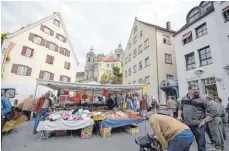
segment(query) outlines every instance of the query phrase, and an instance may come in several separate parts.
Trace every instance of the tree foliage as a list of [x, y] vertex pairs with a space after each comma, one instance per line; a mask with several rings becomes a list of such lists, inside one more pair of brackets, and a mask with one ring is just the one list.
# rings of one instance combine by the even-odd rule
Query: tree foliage
[[100, 83], [103, 84], [113, 83], [112, 82], [112, 77], [113, 77], [111, 73], [103, 73], [101, 77]]
[[8, 33], [5, 33], [1, 34], [1, 47], [4, 41], [5, 38], [6, 40]]
[[113, 67], [112, 70], [113, 76], [114, 74], [112, 81], [113, 84], [122, 84], [122, 73], [119, 71], [122, 70], [118, 67]]

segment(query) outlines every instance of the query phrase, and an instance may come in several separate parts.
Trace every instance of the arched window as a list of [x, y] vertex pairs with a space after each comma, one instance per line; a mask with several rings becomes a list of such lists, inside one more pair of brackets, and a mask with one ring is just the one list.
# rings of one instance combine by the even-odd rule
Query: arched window
[[190, 23], [197, 19], [198, 17], [199, 19], [200, 13], [198, 8], [195, 8], [191, 10], [188, 15], [187, 19], [188, 23]]
[[90, 62], [90, 57], [88, 57], [88, 62]]
[[204, 1], [200, 3], [201, 11], [204, 13], [208, 11], [210, 7], [211, 9], [213, 5], [211, 1]]
[[117, 54], [118, 59], [120, 59], [120, 54]]

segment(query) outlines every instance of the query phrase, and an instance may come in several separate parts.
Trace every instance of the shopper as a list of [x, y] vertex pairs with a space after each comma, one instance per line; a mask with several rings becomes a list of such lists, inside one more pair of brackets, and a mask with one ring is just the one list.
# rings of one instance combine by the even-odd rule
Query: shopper
[[31, 112], [33, 110], [35, 103], [35, 101], [33, 99], [33, 95], [30, 95], [29, 98], [28, 98], [23, 101], [23, 106], [22, 111], [23, 109], [23, 114], [26, 116], [28, 121], [30, 120]]
[[173, 118], [175, 111], [176, 113], [176, 107], [177, 103], [173, 100], [171, 96], [168, 96], [168, 100], [167, 101], [166, 106], [171, 117], [172, 116]]
[[48, 97], [50, 97], [50, 93], [48, 92], [46, 92], [45, 95], [39, 98], [37, 103], [35, 109], [36, 116], [34, 126], [33, 134], [37, 134], [37, 128], [41, 117], [43, 117], [43, 120], [46, 120], [46, 117], [49, 109], [52, 105], [52, 102], [50, 98]]
[[[189, 93], [185, 96], [182, 99], [181, 103], [179, 107], [178, 117], [177, 119], [184, 122], [185, 124], [189, 126], [195, 137], [196, 141], [198, 145], [198, 151], [205, 151], [206, 149], [205, 133], [206, 129], [206, 123], [212, 120], [217, 114], [216, 110], [215, 110], [209, 102], [199, 97], [198, 88], [195, 86], [189, 86], [188, 91], [189, 89]], [[182, 117], [182, 113], [183, 115], [183, 120]]]
[[134, 109], [132, 100], [130, 96], [128, 96], [126, 100], [127, 106], [127, 110], [133, 110]]
[[148, 108], [148, 104], [146, 99], [146, 95], [145, 97], [144, 95], [140, 103], [140, 115], [143, 117], [145, 117], [147, 113]]
[[140, 108], [140, 104], [138, 99], [137, 96], [134, 96], [133, 101], [133, 109], [134, 111], [138, 111]]
[[159, 106], [157, 102], [156, 97], [152, 96], [151, 99], [151, 106], [149, 107], [149, 111], [155, 112], [156, 114], [157, 110], [158, 112]]
[[[12, 107], [10, 101], [4, 96], [2, 92], [1, 93], [1, 142], [2, 144], [3, 137], [2, 132], [3, 134], [2, 130], [4, 126], [6, 121], [7, 121], [7, 113], [8, 115], [11, 111], [12, 113]], [[8, 117], [11, 118], [13, 117]]]
[[107, 99], [106, 104], [109, 110], [113, 110], [114, 106], [115, 108], [115, 103], [113, 99], [111, 98], [111, 94], [108, 95], [108, 101]]
[[194, 138], [193, 134], [188, 126], [173, 118], [169, 116], [157, 114], [153, 114], [149, 116], [149, 118], [150, 124], [154, 134], [159, 141], [162, 146], [163, 149], [166, 149], [167, 147], [167, 151], [189, 151], [189, 149], [191, 145], [193, 142]]

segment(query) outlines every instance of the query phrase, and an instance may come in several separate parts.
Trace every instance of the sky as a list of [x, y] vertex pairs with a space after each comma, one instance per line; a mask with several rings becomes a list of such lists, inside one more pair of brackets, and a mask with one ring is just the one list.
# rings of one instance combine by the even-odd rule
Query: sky
[[11, 1], [7, 2], [1, 2], [1, 33], [8, 32], [10, 33], [35, 22], [43, 18], [53, 14], [53, 12], [60, 12], [62, 17], [77, 57], [80, 64], [77, 68], [77, 72], [85, 70], [84, 69], [86, 54], [90, 49], [93, 46], [95, 53], [102, 53], [107, 54], [115, 50], [118, 46], [120, 41], [124, 50], [125, 50], [133, 24], [136, 16], [138, 20], [140, 20], [164, 27], [165, 27], [167, 21], [171, 21], [171, 27], [173, 30], [177, 30], [185, 24], [187, 13], [195, 6], [199, 5], [200, 1], [146, 1], [142, 0], [122, 1], [117, 0], [115, 1], [107, 0], [106, 2], [72, 1], [51, 1], [15, 2]]

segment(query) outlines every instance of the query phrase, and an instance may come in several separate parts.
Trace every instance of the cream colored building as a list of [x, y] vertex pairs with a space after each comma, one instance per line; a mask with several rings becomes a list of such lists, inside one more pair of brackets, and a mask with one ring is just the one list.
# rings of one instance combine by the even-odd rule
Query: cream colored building
[[22, 91], [24, 97], [28, 97], [31, 93], [34, 94], [36, 85], [36, 79], [41, 79], [58, 81], [71, 82], [75, 82], [76, 72], [76, 68], [78, 64], [78, 61], [72, 46], [66, 29], [62, 18], [59, 12], [54, 14], [34, 23], [20, 29], [15, 32], [8, 35], [8, 39], [4, 41], [3, 49], [6, 49], [10, 46], [8, 45], [14, 43], [14, 46], [9, 53], [11, 60], [4, 63], [4, 77], [2, 80], [2, 87], [16, 87], [17, 84], [17, 89], [20, 85], [27, 86], [28, 90]]
[[173, 96], [176, 100], [178, 91], [176, 68], [176, 62], [174, 46], [174, 40], [173, 36], [175, 31], [171, 30], [170, 22], [166, 22], [166, 28], [161, 27], [138, 20], [136, 17], [130, 34], [128, 43], [126, 47], [124, 58], [123, 69], [124, 76], [123, 77], [124, 84], [147, 84], [147, 93], [149, 97], [154, 96], [158, 99], [161, 104], [165, 104], [166, 100], [169, 95]]

